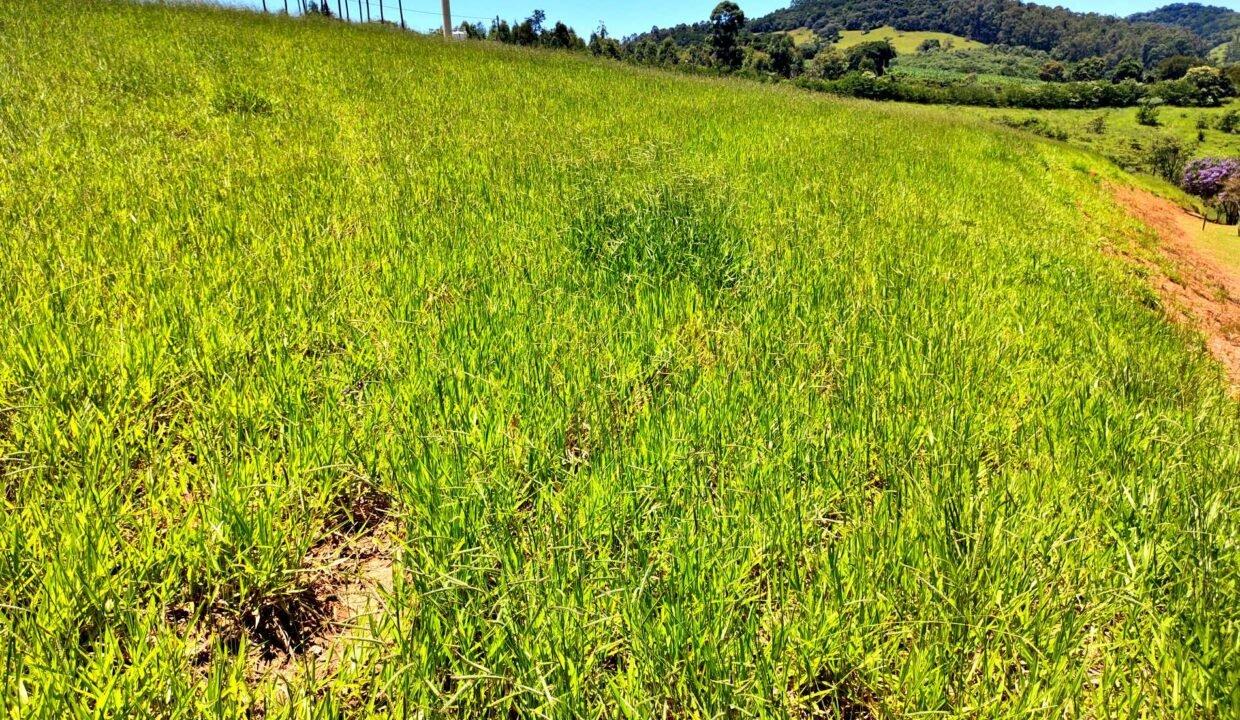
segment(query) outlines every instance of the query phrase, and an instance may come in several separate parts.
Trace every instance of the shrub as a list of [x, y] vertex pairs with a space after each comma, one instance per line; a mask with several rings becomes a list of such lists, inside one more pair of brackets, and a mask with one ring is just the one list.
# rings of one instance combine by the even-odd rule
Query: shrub
[[1096, 57], [1092, 57], [1081, 61], [1074, 66], [1071, 71], [1071, 79], [1075, 81], [1094, 81], [1102, 79], [1106, 76], [1107, 66], [1103, 59]]
[[884, 74], [891, 63], [897, 56], [897, 52], [888, 40], [864, 42], [847, 49], [846, 56], [849, 67], [853, 70], [868, 71], [880, 76]]
[[1135, 81], [1140, 81], [1143, 77], [1144, 73], [1144, 69], [1140, 62], [1130, 59], [1121, 62], [1117, 65], [1111, 76], [1112, 81], [1117, 83], [1130, 80]]
[[1046, 138], [1063, 141], [1068, 139], [1068, 133], [1065, 131], [1050, 124], [1044, 120], [1033, 116], [1018, 120], [1004, 115], [995, 121], [1003, 126], [1024, 130]]
[[1039, 79], [1048, 82], [1064, 82], [1067, 78], [1067, 68], [1063, 63], [1056, 61], [1049, 61], [1043, 65], [1039, 72]]
[[1227, 111], [1220, 117], [1216, 127], [1221, 131], [1228, 134], [1240, 131], [1240, 112], [1233, 109]]
[[1196, 104], [1205, 106], [1222, 104], [1224, 100], [1233, 96], [1235, 92], [1230, 81], [1216, 68], [1203, 66], [1191, 68], [1183, 79], [1194, 88], [1196, 97]]
[[1180, 184], [1185, 191], [1209, 200], [1219, 194], [1230, 179], [1240, 176], [1240, 158], [1201, 158], [1190, 163], [1184, 170]]
[[1155, 70], [1155, 74], [1159, 79], [1166, 80], [1176, 80], [1184, 77], [1190, 69], [1200, 64], [1200, 60], [1194, 57], [1182, 55], [1177, 55], [1165, 59], [1160, 62]]
[[838, 50], [834, 48], [828, 48], [819, 52], [810, 63], [806, 73], [811, 77], [824, 80], [836, 80], [842, 77], [847, 71], [847, 62]]
[[1153, 174], [1170, 182], [1174, 182], [1181, 177], [1186, 161], [1186, 152], [1180, 142], [1174, 138], [1164, 136], [1155, 140], [1145, 155], [1145, 166]]
[[1143, 101], [1139, 104], [1136, 118], [1139, 125], [1152, 127], [1156, 127], [1160, 125], [1159, 116], [1159, 107], [1163, 102], [1157, 98], [1151, 98]]
[[1212, 203], [1222, 216], [1223, 221], [1227, 224], [1234, 224], [1240, 221], [1240, 173], [1236, 173], [1227, 180]]

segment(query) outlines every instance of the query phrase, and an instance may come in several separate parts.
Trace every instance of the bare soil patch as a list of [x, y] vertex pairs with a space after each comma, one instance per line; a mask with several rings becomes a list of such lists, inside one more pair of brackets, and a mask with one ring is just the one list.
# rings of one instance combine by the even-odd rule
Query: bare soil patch
[[[192, 633], [196, 640], [193, 661], [199, 668], [208, 664], [217, 648], [236, 653], [243, 637], [249, 639], [246, 657], [252, 681], [276, 675], [290, 676], [301, 667], [313, 664], [315, 676], [326, 677], [334, 673], [350, 642], [370, 637], [370, 620], [385, 609], [385, 602], [394, 585], [395, 545], [391, 523], [383, 523], [360, 537], [338, 537], [315, 548], [305, 560], [305, 578], [298, 592], [270, 600], [261, 607], [240, 615], [209, 612]], [[172, 611], [170, 620], [189, 625], [189, 613]]]
[[1152, 263], [1143, 263], [1150, 271], [1151, 282], [1176, 320], [1189, 323], [1200, 330], [1211, 353], [1223, 364], [1234, 386], [1240, 389], [1240, 270], [1223, 264], [1200, 247], [1198, 241], [1202, 220], [1170, 201], [1139, 189], [1117, 185], [1113, 190], [1116, 198], [1130, 214], [1156, 232], [1161, 242], [1159, 248], [1175, 269], [1172, 275]]

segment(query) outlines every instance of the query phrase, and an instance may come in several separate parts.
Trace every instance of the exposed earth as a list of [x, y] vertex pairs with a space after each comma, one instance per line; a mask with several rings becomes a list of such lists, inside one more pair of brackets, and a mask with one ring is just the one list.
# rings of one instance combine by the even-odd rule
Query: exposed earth
[[[1151, 267], [1151, 281], [1176, 320], [1190, 322], [1199, 328], [1211, 353], [1223, 364], [1234, 385], [1240, 388], [1240, 264], [1235, 263], [1235, 253], [1228, 253], [1206, 239], [1221, 236], [1225, 229], [1189, 212], [1169, 200], [1132, 187], [1116, 186], [1114, 190], [1116, 198], [1131, 214], [1157, 233], [1161, 241], [1160, 248], [1175, 270], [1170, 274], [1160, 267]], [[1234, 242], [1240, 247], [1240, 236]]]

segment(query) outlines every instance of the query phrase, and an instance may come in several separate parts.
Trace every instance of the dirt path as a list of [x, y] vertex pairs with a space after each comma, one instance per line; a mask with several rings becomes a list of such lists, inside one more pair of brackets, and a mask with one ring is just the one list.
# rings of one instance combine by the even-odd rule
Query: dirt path
[[1174, 278], [1158, 267], [1150, 266], [1152, 282], [1174, 316], [1199, 328], [1210, 351], [1224, 366], [1234, 385], [1240, 389], [1240, 267], [1230, 264], [1202, 242], [1202, 219], [1165, 199], [1139, 189], [1118, 186], [1113, 189], [1117, 200], [1135, 217], [1157, 232], [1161, 240], [1160, 249], [1174, 267]]

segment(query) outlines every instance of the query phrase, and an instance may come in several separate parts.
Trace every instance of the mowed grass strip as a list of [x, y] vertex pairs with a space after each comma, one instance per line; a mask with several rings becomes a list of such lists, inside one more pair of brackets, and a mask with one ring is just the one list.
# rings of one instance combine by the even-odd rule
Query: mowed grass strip
[[[1239, 684], [1236, 485], [1240, 472], [1240, 418], [1219, 371], [1194, 336], [1169, 324], [1155, 296], [1107, 249], [1144, 240], [1097, 178], [1116, 176], [1091, 154], [920, 110], [847, 102], [781, 88], [663, 74], [558, 54], [418, 38], [401, 32], [205, 9], [69, 0], [0, 3], [0, 474], [0, 703], [9, 717], [948, 717], [1232, 718]], [[381, 603], [330, 662], [315, 649], [334, 571], [379, 528], [394, 572]]]

